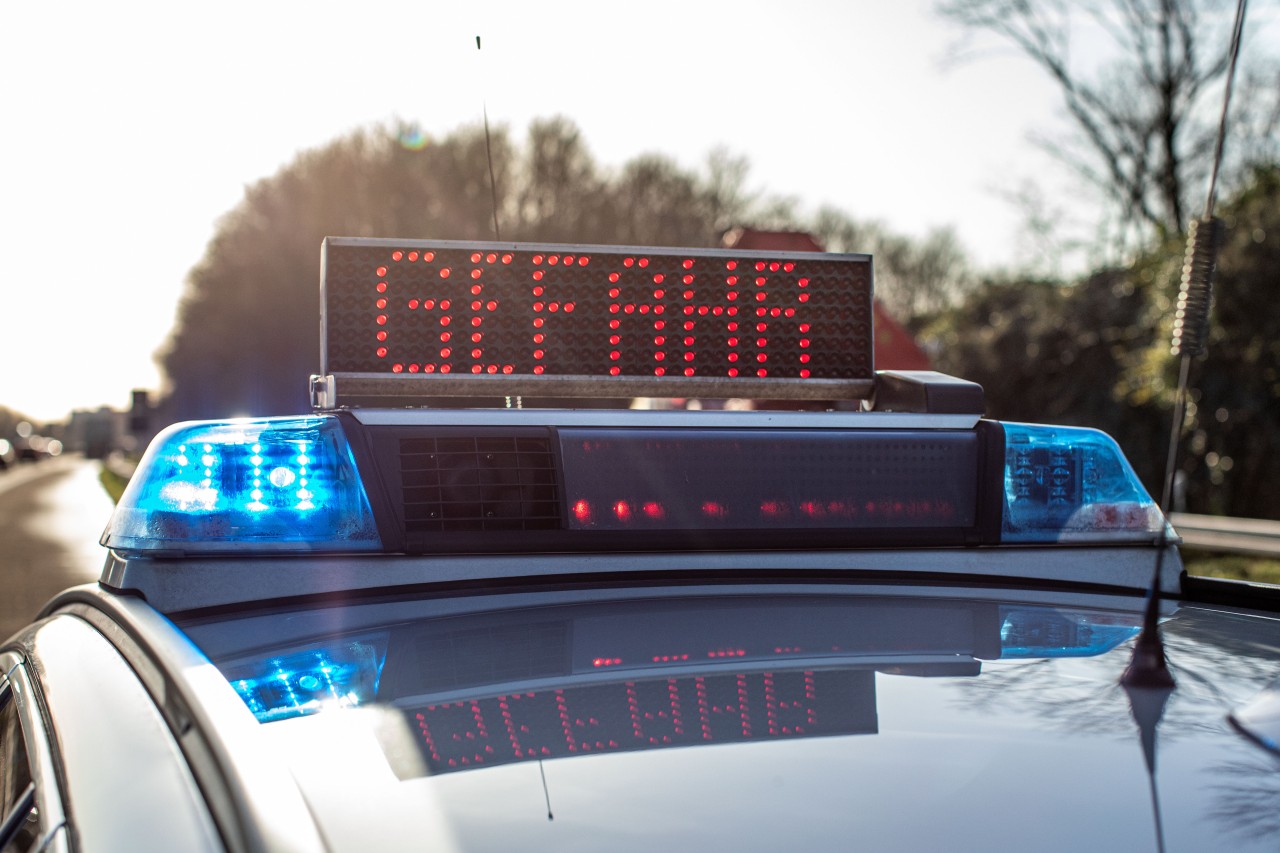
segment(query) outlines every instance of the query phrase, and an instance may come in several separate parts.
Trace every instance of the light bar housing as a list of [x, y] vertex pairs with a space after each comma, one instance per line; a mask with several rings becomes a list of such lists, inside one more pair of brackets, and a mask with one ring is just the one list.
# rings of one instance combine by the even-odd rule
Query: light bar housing
[[311, 417], [178, 425], [159, 435], [140, 465], [102, 541], [124, 555], [374, 551], [408, 554], [641, 551], [1155, 544], [1165, 521], [1113, 441], [1097, 431], [942, 416], [869, 413], [708, 413], [507, 411], [378, 413], [364, 410]]

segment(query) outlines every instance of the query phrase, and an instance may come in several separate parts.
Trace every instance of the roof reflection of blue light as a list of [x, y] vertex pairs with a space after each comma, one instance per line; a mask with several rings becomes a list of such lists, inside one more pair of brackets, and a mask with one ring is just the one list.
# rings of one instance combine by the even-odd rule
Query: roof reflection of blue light
[[244, 659], [218, 664], [221, 671], [260, 722], [270, 722], [329, 710], [361, 706], [375, 700], [384, 662], [389, 634], [381, 632], [325, 644], [274, 653], [267, 657]]
[[1135, 614], [1108, 614], [1041, 607], [1015, 607], [1001, 606], [1001, 658], [1084, 657], [1099, 655], [1109, 651], [1138, 634], [1141, 628], [1141, 617]]

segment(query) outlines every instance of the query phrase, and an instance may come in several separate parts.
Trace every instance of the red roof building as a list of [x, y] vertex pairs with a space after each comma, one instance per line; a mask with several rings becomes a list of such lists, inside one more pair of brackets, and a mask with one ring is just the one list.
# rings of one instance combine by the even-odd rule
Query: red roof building
[[[874, 363], [876, 369], [919, 370], [930, 370], [932, 367], [927, 356], [907, 330], [884, 310], [877, 299], [873, 304]], [[727, 248], [785, 252], [821, 252], [826, 250], [809, 233], [797, 231], [770, 231], [736, 227], [725, 234], [724, 243]]]

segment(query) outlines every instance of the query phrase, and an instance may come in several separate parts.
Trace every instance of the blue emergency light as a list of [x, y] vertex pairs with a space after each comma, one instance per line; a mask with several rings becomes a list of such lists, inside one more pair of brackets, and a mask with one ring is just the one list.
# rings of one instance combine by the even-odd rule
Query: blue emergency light
[[122, 497], [101, 543], [119, 551], [176, 552], [194, 553], [276, 551], [374, 551], [381, 547], [370, 504], [347, 442], [336, 419], [328, 416], [175, 424], [156, 436]]

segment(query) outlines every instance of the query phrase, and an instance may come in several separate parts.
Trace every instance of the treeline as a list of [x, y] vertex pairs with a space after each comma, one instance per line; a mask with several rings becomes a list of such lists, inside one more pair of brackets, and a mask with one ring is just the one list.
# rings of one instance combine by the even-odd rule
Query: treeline
[[427, 138], [410, 126], [364, 129], [301, 155], [275, 175], [249, 187], [242, 202], [222, 219], [202, 261], [190, 272], [174, 331], [158, 357], [169, 380], [168, 409], [175, 419], [290, 413], [305, 409], [307, 377], [319, 369], [319, 247], [324, 236], [369, 236], [493, 241], [495, 201], [502, 240], [521, 241], [705, 247], [720, 245], [725, 230], [739, 226], [813, 231], [830, 250], [876, 252], [878, 290], [885, 305], [901, 316], [950, 304], [972, 281], [963, 251], [950, 231], [938, 231], [918, 243], [893, 234], [877, 224], [857, 222], [840, 211], [827, 208], [808, 220], [797, 215], [795, 203], [750, 189], [747, 162], [718, 150], [699, 169], [687, 168], [662, 155], [642, 155], [613, 170], [599, 165], [573, 122], [559, 118], [535, 122], [519, 145], [501, 128], [491, 135], [493, 183], [483, 128], [465, 128], [438, 139]]
[[[1178, 364], [1170, 354], [1171, 329], [1183, 257], [1182, 238], [1173, 238], [1153, 247], [1123, 268], [1103, 269], [1074, 282], [1010, 279], [987, 281], [967, 295], [962, 303], [923, 322], [923, 336], [934, 343], [938, 368], [984, 384], [990, 417], [1080, 425], [1104, 429], [1119, 441], [1154, 496], [1161, 492]], [[1218, 208], [1228, 230], [1219, 258], [1208, 352], [1192, 364], [1190, 405], [1179, 456], [1187, 511], [1247, 517], [1279, 518], [1280, 446], [1280, 315], [1273, 302], [1280, 263], [1280, 167], [1256, 168], [1240, 193]]]

